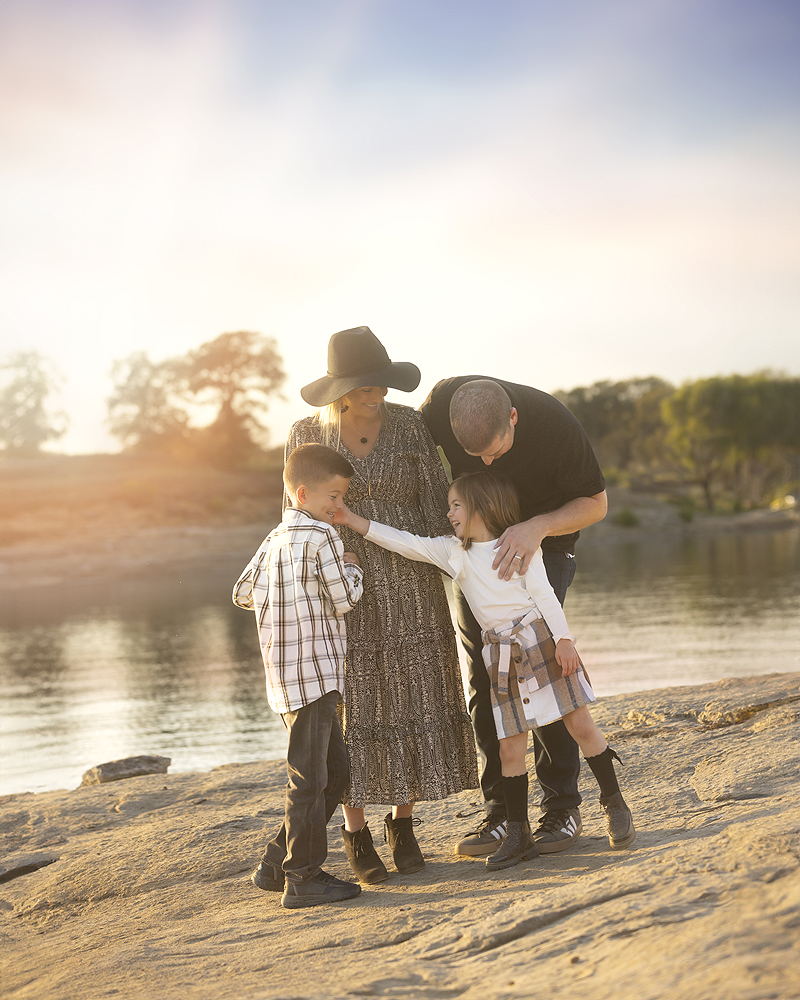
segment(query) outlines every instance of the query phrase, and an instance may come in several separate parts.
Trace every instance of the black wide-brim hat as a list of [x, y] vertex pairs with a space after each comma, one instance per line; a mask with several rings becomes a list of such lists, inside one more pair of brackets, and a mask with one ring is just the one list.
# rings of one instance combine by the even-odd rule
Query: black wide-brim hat
[[330, 338], [328, 349], [328, 369], [326, 375], [300, 390], [302, 398], [312, 406], [320, 407], [335, 401], [354, 389], [364, 386], [384, 386], [410, 392], [418, 387], [421, 377], [420, 371], [415, 364], [407, 362], [392, 362], [382, 344], [367, 326], [337, 332]]

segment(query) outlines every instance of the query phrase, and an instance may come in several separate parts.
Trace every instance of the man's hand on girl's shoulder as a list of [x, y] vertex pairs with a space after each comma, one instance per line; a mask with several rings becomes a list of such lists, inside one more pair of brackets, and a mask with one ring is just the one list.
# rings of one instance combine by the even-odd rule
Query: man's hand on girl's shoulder
[[535, 517], [527, 521], [514, 525], [506, 529], [495, 544], [495, 555], [492, 568], [498, 571], [498, 577], [509, 581], [516, 571], [521, 577], [525, 575], [536, 552], [546, 532]]

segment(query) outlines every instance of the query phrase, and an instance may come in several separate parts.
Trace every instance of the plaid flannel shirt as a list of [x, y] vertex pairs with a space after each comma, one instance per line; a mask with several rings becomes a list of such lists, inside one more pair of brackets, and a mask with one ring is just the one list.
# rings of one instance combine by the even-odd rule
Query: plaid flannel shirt
[[255, 611], [266, 675], [267, 698], [272, 709], [281, 714], [310, 704], [333, 690], [343, 692], [346, 637], [344, 615], [355, 606], [363, 591], [361, 567], [344, 563], [342, 543], [335, 529], [298, 508], [286, 507], [281, 522], [265, 539], [234, 587], [233, 600], [239, 607]]

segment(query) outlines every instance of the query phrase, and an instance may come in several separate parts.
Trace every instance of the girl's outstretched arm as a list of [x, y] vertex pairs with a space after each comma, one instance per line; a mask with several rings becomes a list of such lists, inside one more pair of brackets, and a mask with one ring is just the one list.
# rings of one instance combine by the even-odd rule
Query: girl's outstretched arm
[[349, 528], [364, 536], [368, 533], [371, 521], [356, 514], [343, 504], [341, 509], [337, 512], [334, 518], [334, 524], [340, 524]]
[[412, 560], [431, 563], [452, 577], [453, 571], [448, 558], [455, 540], [453, 536], [423, 537], [366, 519], [355, 514], [343, 504], [342, 510], [337, 513], [333, 523], [343, 525], [363, 535], [372, 542]]

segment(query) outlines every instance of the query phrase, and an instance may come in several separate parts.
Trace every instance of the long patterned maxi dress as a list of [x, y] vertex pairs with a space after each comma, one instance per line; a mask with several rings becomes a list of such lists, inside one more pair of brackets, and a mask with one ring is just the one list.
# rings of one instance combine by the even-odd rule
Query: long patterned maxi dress
[[[430, 565], [413, 561], [376, 546], [348, 528], [338, 527], [345, 549], [357, 553], [364, 569], [364, 596], [347, 616], [347, 647], [342, 725], [350, 757], [351, 785], [343, 801], [356, 809], [370, 803], [397, 804], [440, 799], [478, 784], [474, 736], [465, 701], [453, 628], [440, 570]], [[370, 455], [358, 459], [341, 441], [337, 448], [356, 470], [345, 499], [350, 508], [363, 517], [420, 535], [437, 536], [452, 533], [446, 514], [447, 481], [438, 454], [420, 413], [408, 407], [387, 403], [388, 415]], [[302, 443], [322, 443], [321, 427], [312, 416], [294, 423], [287, 442], [287, 453]]]

